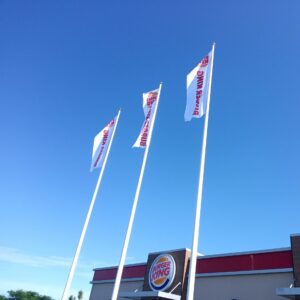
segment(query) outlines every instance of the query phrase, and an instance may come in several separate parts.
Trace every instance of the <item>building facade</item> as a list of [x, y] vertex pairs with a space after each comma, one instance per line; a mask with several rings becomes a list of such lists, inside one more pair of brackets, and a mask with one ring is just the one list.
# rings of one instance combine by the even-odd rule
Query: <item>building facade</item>
[[[300, 299], [300, 235], [292, 235], [291, 240], [291, 247], [260, 251], [203, 256], [199, 256], [197, 261], [195, 291], [195, 299], [208, 300], [261, 300]], [[149, 254], [147, 263], [129, 265], [125, 266], [119, 295], [119, 299], [178, 299], [185, 300], [188, 277], [188, 269], [190, 253], [189, 249], [182, 249]], [[107, 300], [111, 298], [117, 267], [94, 269], [90, 300]]]

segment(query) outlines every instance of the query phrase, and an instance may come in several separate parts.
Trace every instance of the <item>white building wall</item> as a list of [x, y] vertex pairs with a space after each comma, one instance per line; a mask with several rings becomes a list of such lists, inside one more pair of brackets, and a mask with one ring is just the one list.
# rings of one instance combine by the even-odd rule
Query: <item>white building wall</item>
[[[276, 295], [276, 288], [281, 287], [289, 287], [293, 280], [293, 272], [280, 272], [278, 273], [255, 274], [247, 275], [243, 274], [229, 275], [215, 275], [211, 274], [207, 276], [202, 275], [196, 278], [195, 296], [194, 300], [230, 300], [234, 299], [239, 300], [283, 300], [283, 298]], [[114, 282], [109, 280], [108, 282], [94, 283], [91, 292], [89, 300], [110, 300], [112, 294]], [[141, 292], [143, 285], [143, 279], [139, 280], [133, 281], [126, 281], [121, 283], [120, 292], [133, 292], [137, 289]]]
[[[89, 300], [110, 300], [111, 298], [114, 284], [113, 280], [108, 282], [100, 283], [95, 283], [92, 288]], [[120, 292], [134, 292], [137, 288], [140, 292], [141, 291], [143, 286], [143, 278], [142, 280], [132, 281], [128, 281], [122, 282], [120, 288]], [[120, 299], [122, 298], [117, 298]]]
[[260, 274], [246, 275], [218, 276], [196, 277], [195, 300], [230, 300], [234, 299], [239, 300], [283, 300], [283, 298], [276, 295], [276, 288], [281, 287], [287, 287], [293, 282], [293, 275], [292, 271], [287, 273], [278, 273]]

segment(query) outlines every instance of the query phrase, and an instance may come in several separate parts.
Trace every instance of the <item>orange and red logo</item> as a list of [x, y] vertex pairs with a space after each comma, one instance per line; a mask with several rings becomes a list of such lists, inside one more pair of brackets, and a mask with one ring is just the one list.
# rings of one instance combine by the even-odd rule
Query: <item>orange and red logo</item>
[[174, 259], [171, 255], [167, 254], [163, 254], [156, 257], [156, 258], [153, 262], [150, 269], [149, 274], [149, 284], [152, 290], [157, 291], [163, 291], [167, 289], [173, 283], [176, 271], [176, 265]]

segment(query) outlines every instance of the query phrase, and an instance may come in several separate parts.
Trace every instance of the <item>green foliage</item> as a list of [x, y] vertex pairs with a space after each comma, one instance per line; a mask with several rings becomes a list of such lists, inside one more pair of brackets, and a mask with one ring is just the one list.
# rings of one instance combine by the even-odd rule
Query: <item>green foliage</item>
[[[38, 294], [37, 292], [20, 290], [10, 290], [9, 292], [8, 290], [9, 297], [1, 296], [0, 295], [0, 300], [7, 300], [11, 298], [13, 298], [17, 300], [54, 300], [54, 299], [48, 296]], [[4, 298], [1, 298], [2, 297]]]
[[83, 292], [81, 289], [78, 293], [78, 298], [77, 296], [78, 300], [82, 300], [83, 298]]
[[[39, 293], [32, 291], [26, 291], [19, 289], [21, 290], [12, 290], [8, 291], [8, 297], [4, 296], [5, 295], [0, 295], [0, 300], [10, 300], [14, 299], [19, 300], [55, 300], [49, 296], [37, 294]], [[80, 290], [78, 293], [78, 300], [82, 300], [83, 298], [83, 291]], [[70, 295], [68, 299], [69, 300], [76, 300], [76, 297], [72, 295]]]

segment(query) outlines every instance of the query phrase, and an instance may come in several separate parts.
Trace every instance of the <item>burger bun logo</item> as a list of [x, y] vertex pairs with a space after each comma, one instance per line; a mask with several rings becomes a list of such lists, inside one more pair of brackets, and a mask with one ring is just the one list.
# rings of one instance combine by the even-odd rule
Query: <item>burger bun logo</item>
[[176, 271], [176, 265], [174, 259], [171, 255], [167, 254], [162, 254], [155, 258], [150, 268], [149, 275], [149, 285], [153, 291], [163, 291], [170, 287], [174, 280], [175, 275]]

